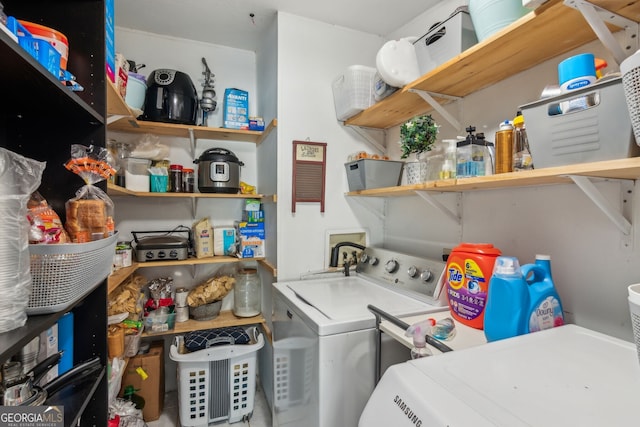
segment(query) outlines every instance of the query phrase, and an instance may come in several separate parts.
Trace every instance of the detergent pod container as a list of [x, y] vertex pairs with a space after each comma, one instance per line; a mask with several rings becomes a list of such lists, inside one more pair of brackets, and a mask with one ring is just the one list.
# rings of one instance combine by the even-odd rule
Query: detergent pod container
[[520, 268], [518, 259], [514, 257], [501, 256], [496, 259], [493, 273], [491, 277], [484, 319], [484, 333], [488, 342], [499, 340], [524, 334], [527, 332], [527, 325], [530, 303], [528, 285], [523, 276]]
[[546, 255], [537, 255], [534, 264], [529, 264], [522, 266], [522, 274], [528, 285], [529, 293], [529, 304], [527, 320], [527, 332], [535, 332], [563, 325], [564, 323], [563, 307], [558, 293], [553, 282], [551, 273], [550, 256]]
[[408, 327], [404, 335], [413, 338], [413, 346], [411, 349], [411, 359], [417, 359], [433, 355], [431, 351], [426, 344], [426, 335], [431, 333], [431, 328], [436, 321], [432, 319], [427, 319], [427, 320], [416, 323]]
[[491, 244], [482, 244], [462, 243], [453, 249], [448, 258], [445, 277], [445, 287], [452, 317], [463, 324], [478, 329], [483, 329], [484, 316], [490, 280], [496, 259], [502, 252]]

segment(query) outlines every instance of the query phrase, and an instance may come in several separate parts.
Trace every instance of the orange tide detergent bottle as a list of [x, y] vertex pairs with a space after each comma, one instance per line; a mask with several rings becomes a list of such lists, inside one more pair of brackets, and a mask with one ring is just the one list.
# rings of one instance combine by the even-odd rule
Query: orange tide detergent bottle
[[502, 252], [491, 244], [482, 243], [478, 244], [462, 243], [453, 249], [448, 258], [446, 270], [446, 288], [451, 314], [456, 320], [468, 326], [478, 329], [483, 329], [484, 313], [487, 300], [489, 283], [496, 259]]

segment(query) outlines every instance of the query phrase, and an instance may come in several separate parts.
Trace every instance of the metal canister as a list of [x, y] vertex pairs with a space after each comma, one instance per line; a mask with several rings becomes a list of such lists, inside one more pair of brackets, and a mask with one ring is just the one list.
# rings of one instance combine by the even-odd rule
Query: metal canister
[[182, 287], [175, 289], [175, 303], [176, 307], [186, 307], [187, 305], [187, 299], [189, 291], [189, 290], [183, 287]]
[[183, 307], [175, 307], [175, 311], [176, 315], [175, 321], [179, 323], [188, 321], [189, 319], [189, 308], [190, 307], [187, 306]]
[[132, 265], [132, 248], [130, 242], [122, 241], [117, 243], [115, 249], [114, 266], [117, 268], [128, 267]]
[[495, 174], [511, 172], [513, 171], [513, 125], [506, 119], [500, 126], [499, 130], [496, 132], [495, 143]]

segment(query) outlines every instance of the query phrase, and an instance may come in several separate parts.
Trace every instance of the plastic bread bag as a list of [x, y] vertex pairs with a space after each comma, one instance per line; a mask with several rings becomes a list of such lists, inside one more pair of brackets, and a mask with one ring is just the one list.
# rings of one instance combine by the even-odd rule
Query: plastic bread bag
[[27, 204], [28, 212], [28, 218], [30, 223], [29, 236], [29, 243], [36, 244], [69, 243], [69, 238], [59, 216], [42, 195], [36, 191], [31, 196]]
[[191, 289], [187, 297], [187, 302], [188, 306], [193, 308], [221, 300], [232, 290], [236, 282], [237, 265], [231, 264], [220, 268], [209, 278], [202, 283]]
[[114, 204], [107, 194], [94, 184], [107, 179], [116, 172], [109, 162], [109, 154], [107, 148], [74, 144], [71, 148], [71, 159], [64, 165], [67, 169], [81, 177], [86, 184], [76, 192], [76, 196], [65, 203], [66, 217], [65, 227], [73, 243], [83, 243], [108, 237], [114, 234]]
[[27, 204], [32, 193], [39, 187], [46, 164], [20, 155], [0, 147], [0, 214], [2, 218], [0, 222], [0, 256], [2, 260], [0, 264], [0, 333], [12, 330], [24, 325], [27, 319], [26, 310], [28, 303], [31, 284], [30, 257], [28, 242], [30, 225], [27, 216]]

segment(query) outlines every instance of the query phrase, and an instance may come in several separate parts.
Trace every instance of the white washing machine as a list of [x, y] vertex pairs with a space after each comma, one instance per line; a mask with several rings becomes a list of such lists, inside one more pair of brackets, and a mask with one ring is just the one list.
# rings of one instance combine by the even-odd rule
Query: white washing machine
[[[366, 307], [372, 305], [394, 316], [407, 316], [448, 310], [443, 284], [444, 262], [390, 251], [378, 248], [366, 248], [354, 274], [349, 277], [335, 277], [275, 283], [273, 327], [274, 373], [273, 425], [297, 427], [356, 427], [363, 409], [375, 386], [376, 358], [376, 318]], [[409, 350], [390, 337], [382, 346], [383, 366], [409, 359]]]
[[574, 325], [566, 325], [560, 327], [392, 366], [386, 371], [367, 404], [358, 425], [362, 427], [412, 426], [417, 427], [476, 427], [571, 426], [590, 427], [638, 425], [640, 417], [636, 408], [640, 391], [640, 365], [634, 344]]

